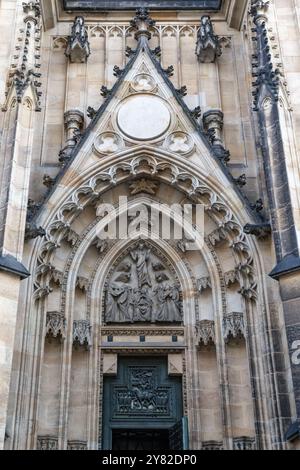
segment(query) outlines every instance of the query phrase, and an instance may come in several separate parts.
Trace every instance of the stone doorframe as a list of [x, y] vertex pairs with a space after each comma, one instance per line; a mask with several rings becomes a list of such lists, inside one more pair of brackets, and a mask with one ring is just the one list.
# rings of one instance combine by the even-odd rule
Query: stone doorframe
[[[113, 429], [139, 429], [151, 429], [169, 429], [177, 423], [186, 413], [186, 386], [186, 377], [184, 363], [184, 356], [181, 351], [185, 346], [179, 346], [178, 349], [168, 349], [168, 347], [159, 349], [146, 348], [146, 349], [135, 348], [117, 353], [118, 349], [107, 350], [103, 353], [102, 370], [102, 378], [100, 400], [99, 429], [99, 449], [103, 448], [107, 449], [111, 447], [111, 433]], [[172, 388], [171, 392], [174, 402], [170, 412], [172, 416], [153, 418], [145, 412], [144, 420], [141, 422], [141, 416], [125, 417], [121, 420], [116, 420], [114, 425], [110, 426], [109, 419], [112, 412], [113, 401], [113, 397], [109, 396], [111, 401], [103, 406], [108, 393], [105, 389], [105, 379], [120, 379], [120, 374], [126, 375], [126, 359], [129, 367], [143, 367], [156, 369], [162, 382], [157, 384], [164, 389], [167, 385]], [[166, 372], [169, 379], [169, 383], [164, 376]], [[129, 385], [121, 382], [118, 384], [124, 386]], [[166, 366], [165, 372], [164, 370], [164, 361]], [[181, 383], [181, 387], [179, 387], [179, 378]], [[166, 336], [166, 344], [169, 338]], [[106, 386], [110, 386], [108, 381]], [[174, 411], [174, 405], [177, 409]]]

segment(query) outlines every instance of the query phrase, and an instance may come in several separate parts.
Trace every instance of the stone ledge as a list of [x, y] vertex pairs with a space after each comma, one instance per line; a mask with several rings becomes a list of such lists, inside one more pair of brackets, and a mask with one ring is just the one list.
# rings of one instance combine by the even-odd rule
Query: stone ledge
[[285, 435], [285, 437], [288, 442], [292, 442], [296, 440], [296, 439], [300, 439], [300, 424], [299, 422], [295, 422], [291, 424]]
[[289, 255], [276, 265], [269, 275], [272, 279], [279, 280], [282, 276], [290, 274], [295, 272], [300, 271], [300, 258], [293, 255]]
[[25, 279], [29, 277], [30, 275], [29, 271], [25, 268], [25, 266], [14, 257], [12, 255], [8, 255], [4, 256], [0, 255], [0, 270], [14, 274], [18, 275], [21, 279]]

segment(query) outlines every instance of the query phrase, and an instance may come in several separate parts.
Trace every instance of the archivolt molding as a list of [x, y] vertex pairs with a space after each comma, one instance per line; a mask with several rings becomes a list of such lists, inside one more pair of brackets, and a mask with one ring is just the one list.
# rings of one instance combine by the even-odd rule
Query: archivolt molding
[[95, 203], [101, 195], [118, 184], [140, 176], [147, 176], [154, 179], [158, 179], [180, 190], [194, 203], [202, 203], [206, 211], [216, 224], [218, 232], [223, 234], [236, 257], [243, 287], [242, 294], [254, 299], [256, 289], [251, 242], [243, 232], [243, 227], [228, 205], [222, 200], [217, 191], [202, 181], [191, 171], [167, 160], [159, 160], [147, 154], [138, 156], [118, 161], [109, 168], [95, 174], [88, 179], [80, 186], [72, 190], [68, 198], [57, 207], [54, 215], [50, 213], [46, 225], [46, 236], [38, 248], [38, 256], [35, 274], [35, 286], [36, 296], [40, 298], [41, 290], [49, 287], [49, 275], [53, 268], [50, 261], [53, 254], [60, 245], [61, 241], [70, 233], [72, 223], [75, 219], [84, 209], [88, 205]]

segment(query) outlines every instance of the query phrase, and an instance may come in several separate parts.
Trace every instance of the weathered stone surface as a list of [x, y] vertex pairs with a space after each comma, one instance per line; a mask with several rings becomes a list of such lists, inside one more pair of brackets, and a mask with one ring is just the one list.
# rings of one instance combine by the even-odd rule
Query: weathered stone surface
[[[133, 419], [160, 425], [160, 416], [170, 418], [174, 410], [181, 410], [170, 424], [179, 450], [183, 448], [182, 409], [188, 417], [190, 448], [208, 450], [299, 449], [300, 384], [299, 255], [300, 230], [299, 175], [300, 134], [296, 124], [300, 119], [300, 64], [298, 16], [293, 2], [269, 2], [253, 1], [249, 16], [246, 0], [227, 0], [218, 12], [207, 8], [219, 2], [139, 2], [139, 11], [132, 13], [138, 2], [109, 2], [114, 14], [98, 10], [100, 2], [84, 2], [90, 13], [77, 1], [54, 16], [53, 3], [44, 0], [31, 2], [0, 2], [0, 23], [3, 36], [0, 64], [0, 91], [2, 98], [0, 162], [0, 398], [0, 448], [94, 450], [110, 445], [103, 441], [103, 432], [114, 425], [106, 420], [106, 411], [116, 403], [120, 427], [139, 429]], [[191, 218], [187, 232], [177, 237], [184, 203]], [[251, 109], [251, 68], [253, 64], [256, 120]], [[122, 370], [123, 359], [139, 358], [133, 369]], [[106, 384], [119, 380], [115, 394], [105, 395]], [[196, 208], [203, 207], [203, 222], [196, 221]], [[190, 240], [190, 234], [200, 234], [196, 248]], [[153, 372], [159, 360], [163, 365], [158, 375]], [[169, 385], [175, 383], [178, 390], [173, 397]], [[161, 210], [158, 216], [150, 211], [156, 204]], [[198, 39], [198, 58], [194, 50]]]

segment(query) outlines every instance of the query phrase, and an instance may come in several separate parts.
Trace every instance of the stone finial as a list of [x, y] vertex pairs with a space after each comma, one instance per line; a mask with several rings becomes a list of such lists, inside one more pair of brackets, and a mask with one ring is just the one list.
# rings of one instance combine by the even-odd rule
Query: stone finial
[[71, 63], [85, 63], [90, 54], [90, 48], [88, 39], [88, 35], [86, 29], [84, 25], [84, 18], [81, 16], [77, 16], [74, 21], [72, 28], [71, 34], [68, 38], [68, 43], [65, 54], [69, 58]]
[[198, 58], [201, 63], [212, 63], [216, 61], [217, 57], [221, 56], [222, 50], [219, 39], [214, 33], [213, 25], [209, 16], [206, 15], [201, 17], [201, 22], [197, 38], [196, 49], [196, 54]]
[[252, 0], [251, 3], [250, 14], [257, 20], [261, 22], [263, 22], [267, 21], [267, 17], [266, 13], [269, 7], [270, 3], [270, 1], [262, 0]]
[[149, 30], [149, 27], [151, 27], [155, 25], [155, 21], [150, 17], [148, 8], [138, 8], [136, 11], [136, 16], [132, 19], [130, 24], [133, 28], [137, 30], [135, 34], [135, 39], [139, 41], [139, 38], [143, 36], [149, 39], [151, 38], [151, 34]]
[[41, 13], [39, 1], [30, 1], [28, 2], [23, 2], [22, 5], [24, 13], [28, 14], [33, 13], [34, 18], [35, 17], [39, 17]]

